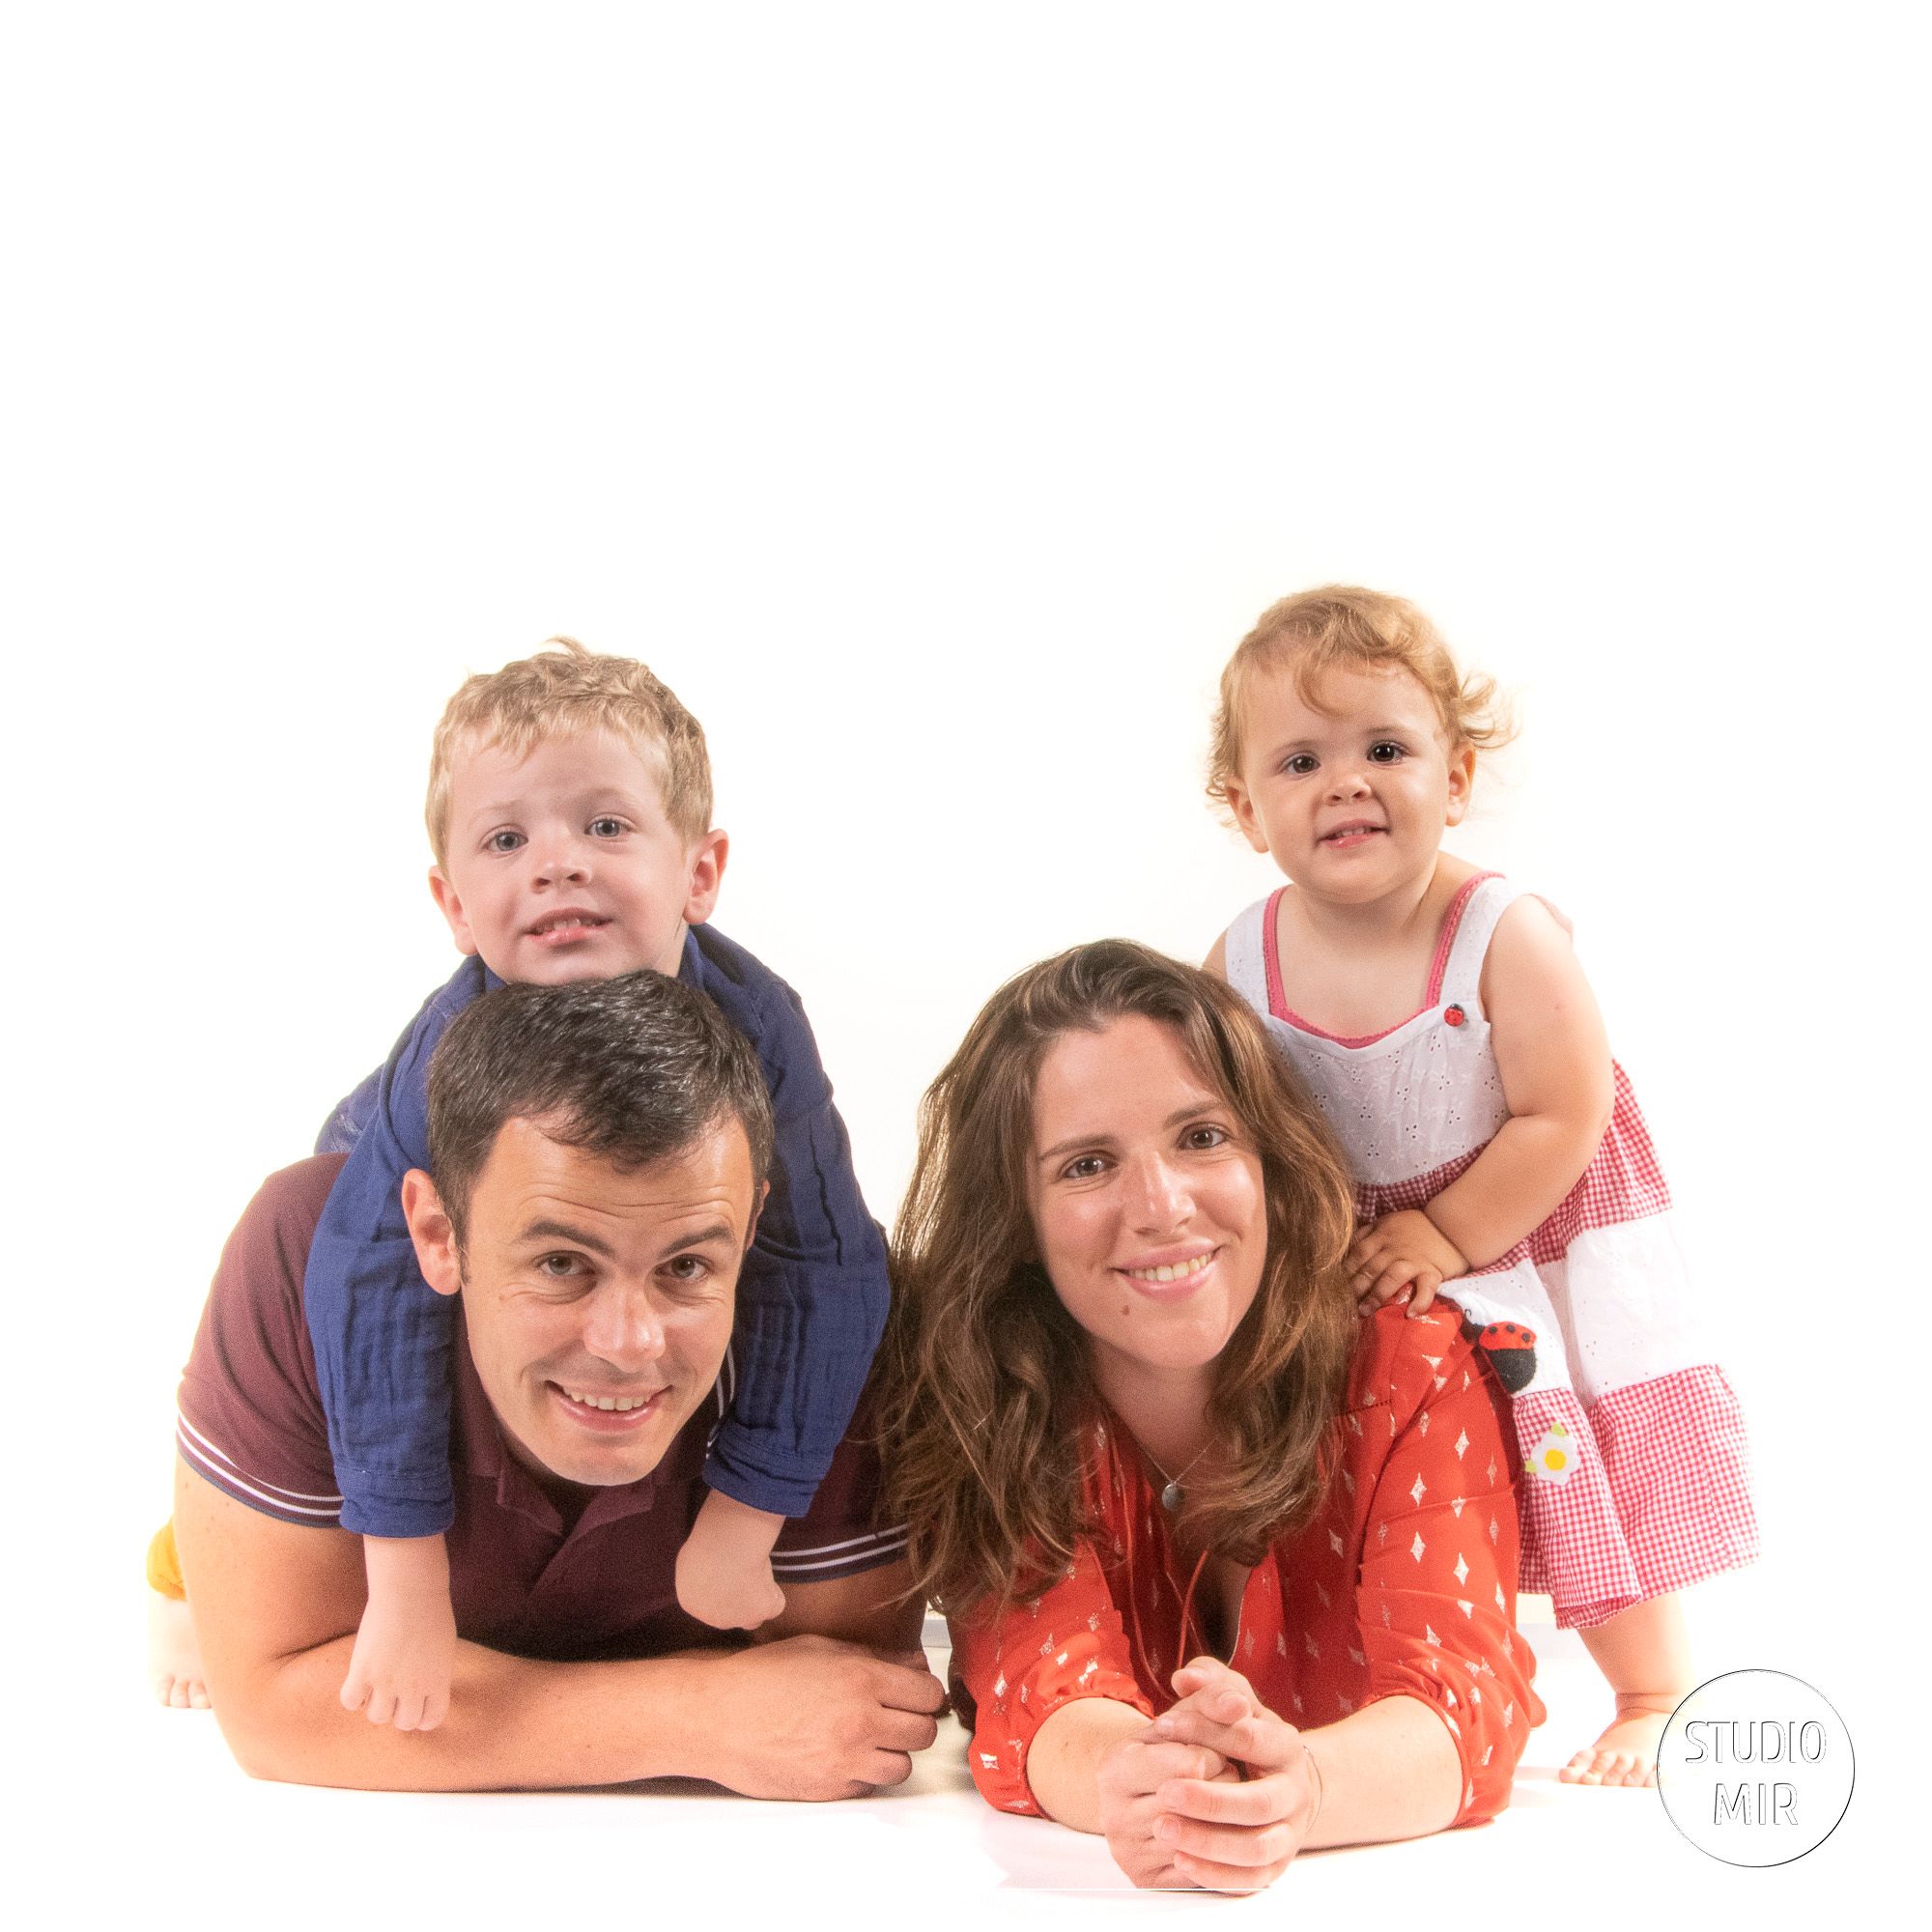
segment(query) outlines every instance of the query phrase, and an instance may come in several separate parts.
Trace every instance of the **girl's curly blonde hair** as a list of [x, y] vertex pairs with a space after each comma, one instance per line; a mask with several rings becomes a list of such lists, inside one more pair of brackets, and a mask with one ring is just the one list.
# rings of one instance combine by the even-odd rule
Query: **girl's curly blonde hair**
[[1333, 668], [1389, 667], [1414, 677], [1434, 702], [1452, 752], [1468, 746], [1480, 753], [1500, 748], [1515, 735], [1515, 724], [1493, 679], [1479, 673], [1463, 674], [1436, 628], [1421, 611], [1406, 600], [1355, 586], [1326, 585], [1284, 598], [1269, 607], [1240, 642], [1222, 672], [1208, 764], [1207, 795], [1228, 815], [1228, 781], [1240, 780], [1250, 689], [1256, 672], [1290, 668], [1301, 700], [1315, 706], [1321, 678]]

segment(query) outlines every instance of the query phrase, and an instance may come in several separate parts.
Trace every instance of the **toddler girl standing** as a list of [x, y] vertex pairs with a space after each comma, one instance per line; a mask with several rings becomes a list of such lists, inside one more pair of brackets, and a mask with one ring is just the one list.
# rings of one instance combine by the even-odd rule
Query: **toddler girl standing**
[[1541, 901], [1439, 848], [1467, 807], [1478, 752], [1503, 741], [1489, 679], [1463, 677], [1427, 617], [1403, 600], [1334, 585], [1283, 600], [1266, 611], [1223, 671], [1208, 790], [1292, 881], [1236, 919], [1208, 960], [1262, 1012], [1348, 1148], [1357, 1182], [1356, 1289], [1366, 1308], [1406, 1291], [1417, 1314], [1448, 1283], [1513, 1399], [1523, 1467], [1521, 1588], [1550, 1593], [1560, 1626], [1577, 1628], [1616, 1696], [1613, 1721], [1559, 1774], [1569, 1782], [1648, 1784], [1664, 1719], [1692, 1683], [1677, 1590], [1756, 1554], [1736, 1399], [1697, 1335], [1661, 1173], [1626, 1078], [1610, 1058], [1595, 1005], [1559, 919]]

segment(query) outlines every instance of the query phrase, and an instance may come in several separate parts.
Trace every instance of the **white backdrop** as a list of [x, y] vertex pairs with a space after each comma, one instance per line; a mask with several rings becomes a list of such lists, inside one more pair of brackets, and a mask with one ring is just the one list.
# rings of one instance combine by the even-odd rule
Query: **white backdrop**
[[1914, 906], [1923, 867], [1925, 382], [1918, 113], [1902, 11], [1655, 10], [970, 7], [327, 8], [65, 8], [11, 26], [0, 118], [7, 168], [11, 732], [13, 1158], [17, 1456], [61, 1473], [26, 1550], [56, 1577], [45, 1749], [88, 1753], [136, 1697], [140, 1544], [166, 1505], [173, 1385], [220, 1240], [262, 1174], [293, 1158], [454, 960], [425, 889], [420, 798], [430, 729], [450, 688], [561, 631], [651, 661], [706, 724], [732, 851], [719, 921], [804, 993], [878, 1214], [896, 1205], [919, 1092], [999, 979], [1065, 943], [1122, 932], [1193, 957], [1274, 874], [1209, 817], [1199, 786], [1218, 666], [1266, 601], [1336, 578], [1401, 591], [1518, 693], [1525, 725], [1454, 845], [1562, 904], [1658, 1137], [1756, 1452], [1765, 1563], [1697, 1599], [1700, 1663], [1791, 1668], [1836, 1697], [1861, 1747], [1865, 1813], [1886, 1803], [1888, 1454], [1923, 1435], [1898, 1412], [1924, 1264], [1898, 1205], [1922, 1145]]

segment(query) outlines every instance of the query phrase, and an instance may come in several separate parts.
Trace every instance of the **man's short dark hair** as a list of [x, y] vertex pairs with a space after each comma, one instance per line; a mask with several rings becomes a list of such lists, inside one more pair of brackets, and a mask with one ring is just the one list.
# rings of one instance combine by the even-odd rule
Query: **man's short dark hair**
[[513, 1118], [531, 1120], [549, 1138], [627, 1170], [677, 1155], [728, 1119], [741, 1124], [750, 1148], [755, 1192], [766, 1179], [773, 1142], [769, 1095], [753, 1050], [707, 997], [662, 974], [645, 970], [611, 979], [556, 985], [507, 984], [474, 1001], [450, 1024], [432, 1056], [428, 1076], [429, 1147], [433, 1178], [461, 1242], [470, 1193], [503, 1124]]

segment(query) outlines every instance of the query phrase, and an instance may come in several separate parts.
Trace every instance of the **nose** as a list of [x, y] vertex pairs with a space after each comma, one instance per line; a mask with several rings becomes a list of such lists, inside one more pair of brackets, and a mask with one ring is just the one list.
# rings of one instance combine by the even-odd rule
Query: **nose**
[[1137, 1234], [1155, 1235], [1178, 1232], [1191, 1217], [1192, 1204], [1183, 1174], [1163, 1152], [1148, 1152], [1126, 1163], [1123, 1175], [1126, 1209]]
[[582, 1339], [586, 1351], [623, 1371], [649, 1365], [665, 1352], [666, 1340], [663, 1317], [647, 1288], [616, 1282], [601, 1283], [585, 1304]]
[[533, 845], [534, 857], [533, 877], [536, 884], [554, 886], [587, 883], [590, 875], [589, 850], [582, 839], [567, 832], [557, 831], [539, 845]]
[[1355, 763], [1345, 761], [1331, 767], [1327, 795], [1332, 800], [1340, 801], [1368, 795], [1372, 787], [1365, 768]]

